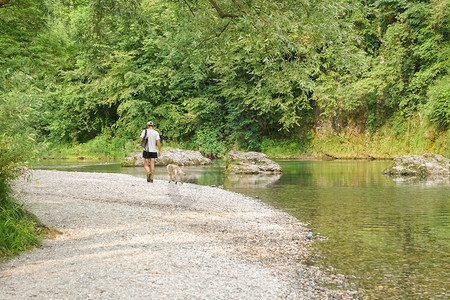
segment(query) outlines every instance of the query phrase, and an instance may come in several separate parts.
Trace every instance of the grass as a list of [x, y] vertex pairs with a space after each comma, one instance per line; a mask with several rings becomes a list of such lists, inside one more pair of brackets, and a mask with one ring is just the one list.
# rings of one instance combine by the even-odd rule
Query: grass
[[41, 244], [40, 235], [43, 233], [42, 226], [35, 216], [26, 211], [24, 207], [16, 202], [13, 198], [8, 195], [3, 193], [1, 197], [0, 204], [0, 259], [13, 256], [21, 252]]
[[44, 154], [41, 156], [48, 158], [78, 158], [89, 159], [112, 160], [125, 157], [130, 153], [141, 149], [139, 143], [136, 141], [126, 140], [118, 138], [112, 138], [105, 135], [101, 135], [86, 143], [78, 144], [61, 144], [57, 143], [47, 144], [44, 150]]
[[292, 139], [281, 141], [277, 141], [269, 139], [264, 139], [261, 144], [261, 152], [266, 154], [268, 157], [275, 158], [297, 158], [307, 156], [307, 147], [304, 141], [300, 139]]
[[450, 157], [450, 131], [439, 131], [425, 121], [417, 117], [411, 120], [400, 130], [391, 124], [387, 124], [374, 135], [364, 134], [356, 135], [344, 132], [340, 134], [332, 134], [328, 132], [321, 135], [316, 133], [313, 135], [307, 148], [312, 155], [320, 157], [320, 154], [326, 154], [338, 158], [378, 158], [376, 159], [391, 158], [408, 154], [416, 154], [433, 153], [440, 154], [446, 157]]

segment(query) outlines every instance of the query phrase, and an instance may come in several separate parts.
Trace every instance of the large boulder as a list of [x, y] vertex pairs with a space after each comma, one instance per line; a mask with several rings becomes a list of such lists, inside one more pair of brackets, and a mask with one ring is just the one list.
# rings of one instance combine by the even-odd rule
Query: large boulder
[[[171, 149], [162, 151], [161, 156], [155, 160], [155, 165], [163, 165], [174, 164], [182, 166], [206, 165], [211, 164], [211, 159], [204, 157], [199, 151], [176, 149]], [[131, 167], [142, 167], [144, 164], [144, 160], [142, 156], [142, 152], [136, 152], [134, 153], [130, 153], [126, 159], [122, 162], [122, 166]]]
[[427, 154], [421, 155], [406, 155], [399, 157], [395, 158], [392, 165], [384, 170], [382, 173], [386, 175], [401, 176], [428, 177], [429, 176], [449, 176], [450, 172], [450, 160], [446, 158], [441, 155], [435, 154]]
[[279, 164], [267, 158], [265, 154], [257, 152], [251, 152], [229, 151], [226, 157], [226, 172], [234, 174], [278, 174], [283, 172]]
[[211, 160], [205, 157], [198, 151], [191, 150], [173, 149], [168, 149], [170, 150], [163, 151], [161, 156], [155, 162], [156, 165], [163, 165], [174, 164], [184, 166], [190, 166], [207, 165], [211, 164]]

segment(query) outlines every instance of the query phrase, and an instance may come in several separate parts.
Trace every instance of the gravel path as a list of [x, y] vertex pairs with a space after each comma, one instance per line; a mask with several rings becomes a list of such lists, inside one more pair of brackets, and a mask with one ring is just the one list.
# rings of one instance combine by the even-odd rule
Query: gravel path
[[292, 217], [249, 197], [217, 188], [189, 184], [177, 185], [158, 180], [151, 184], [140, 178], [122, 174], [34, 171], [31, 181], [19, 180], [14, 185], [17, 197], [45, 224], [62, 232], [52, 239], [46, 239], [43, 246], [23, 254], [0, 265], [0, 299], [248, 299], [307, 299], [354, 298], [355, 294], [344, 290], [336, 291], [323, 288], [323, 283], [332, 281], [316, 268], [301, 264], [307, 256], [308, 239], [305, 225]]

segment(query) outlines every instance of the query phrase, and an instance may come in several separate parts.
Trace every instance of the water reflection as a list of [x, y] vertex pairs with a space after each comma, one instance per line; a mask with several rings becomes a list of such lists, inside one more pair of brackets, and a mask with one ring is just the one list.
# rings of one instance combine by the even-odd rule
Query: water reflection
[[389, 178], [393, 181], [399, 184], [405, 183], [409, 185], [410, 184], [420, 184], [424, 186], [432, 187], [441, 185], [445, 185], [449, 184], [450, 180], [450, 176], [438, 176], [440, 175], [429, 176], [425, 178], [416, 177], [410, 176], [412, 177], [392, 177], [385, 175], [385, 176]]
[[331, 272], [342, 273], [348, 276], [356, 287], [366, 290], [371, 298], [445, 298], [448, 294], [450, 235], [449, 220], [450, 212], [449, 181], [395, 181], [381, 173], [390, 162], [376, 161], [372, 162], [352, 161], [317, 162], [288, 162], [280, 162], [284, 172], [281, 178], [264, 190], [242, 185], [225, 186], [232, 190], [253, 196], [259, 196], [261, 200], [288, 212], [303, 221], [309, 222], [313, 231], [329, 238], [316, 243], [317, 259], [313, 263], [330, 269]]
[[238, 185], [251, 186], [255, 188], [268, 188], [272, 185], [276, 183], [281, 178], [281, 174], [264, 175], [262, 174], [249, 174], [245, 175], [241, 174], [225, 174], [224, 186], [229, 187]]

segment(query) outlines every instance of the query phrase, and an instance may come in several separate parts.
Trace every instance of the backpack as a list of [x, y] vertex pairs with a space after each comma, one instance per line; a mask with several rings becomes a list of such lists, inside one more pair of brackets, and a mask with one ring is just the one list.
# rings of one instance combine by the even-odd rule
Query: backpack
[[141, 142], [141, 146], [145, 149], [147, 145], [148, 141], [147, 136], [147, 129], [145, 129], [145, 134], [143, 140]]

